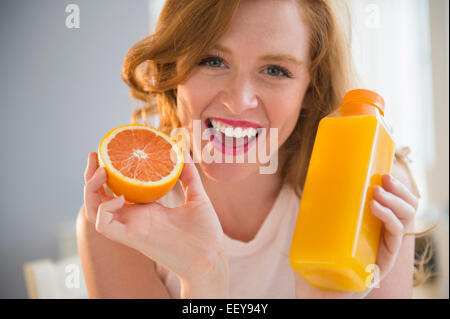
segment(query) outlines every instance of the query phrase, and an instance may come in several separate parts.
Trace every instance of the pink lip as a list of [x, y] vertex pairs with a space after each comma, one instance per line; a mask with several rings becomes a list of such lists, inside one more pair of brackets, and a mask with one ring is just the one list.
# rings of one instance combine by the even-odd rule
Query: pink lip
[[213, 117], [209, 118], [212, 119], [224, 122], [224, 123], [237, 127], [246, 127], [261, 128], [262, 126], [256, 123], [251, 122], [247, 121], [237, 121], [221, 118]]

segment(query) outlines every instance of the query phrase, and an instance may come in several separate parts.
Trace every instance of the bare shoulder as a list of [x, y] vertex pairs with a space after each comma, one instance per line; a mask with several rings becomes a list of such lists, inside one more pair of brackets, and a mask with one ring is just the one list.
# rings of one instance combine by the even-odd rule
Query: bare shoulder
[[94, 225], [89, 222], [85, 217], [83, 208], [81, 208], [77, 218], [76, 226], [78, 249], [88, 292], [90, 298], [170, 298], [166, 288], [159, 277], [156, 272], [155, 262], [134, 249], [128, 247], [110, 240], [97, 232]]

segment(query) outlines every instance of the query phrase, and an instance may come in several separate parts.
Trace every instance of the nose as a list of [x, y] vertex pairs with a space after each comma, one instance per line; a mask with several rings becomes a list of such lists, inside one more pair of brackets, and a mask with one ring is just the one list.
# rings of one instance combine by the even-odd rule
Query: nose
[[258, 99], [255, 88], [251, 81], [249, 77], [242, 74], [240, 75], [236, 75], [231, 78], [222, 92], [222, 97], [221, 102], [227, 107], [231, 113], [236, 114], [241, 114], [247, 110], [256, 108], [258, 105]]

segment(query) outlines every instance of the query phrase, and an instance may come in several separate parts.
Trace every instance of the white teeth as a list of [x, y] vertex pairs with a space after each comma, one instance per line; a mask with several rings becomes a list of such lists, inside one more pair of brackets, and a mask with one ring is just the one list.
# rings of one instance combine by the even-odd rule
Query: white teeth
[[233, 136], [234, 132], [233, 128], [229, 127], [228, 127], [224, 130], [224, 134], [227, 136]]
[[246, 129], [245, 129], [243, 134], [245, 135], [243, 136], [248, 136], [249, 138], [255, 136], [257, 132], [258, 131], [254, 128], [248, 128]]
[[254, 128], [248, 127], [247, 128], [235, 127], [231, 126], [219, 121], [211, 119], [211, 123], [214, 128], [229, 137], [240, 138], [244, 138], [246, 135], [249, 139], [252, 138], [256, 135], [259, 130]]
[[234, 134], [236, 138], [240, 138], [242, 135], [242, 128], [238, 127], [237, 126], [234, 130]]

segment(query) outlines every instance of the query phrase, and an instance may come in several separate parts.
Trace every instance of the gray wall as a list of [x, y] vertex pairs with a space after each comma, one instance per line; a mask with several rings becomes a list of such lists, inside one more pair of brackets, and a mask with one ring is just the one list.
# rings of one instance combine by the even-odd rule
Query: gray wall
[[[113, 127], [129, 122], [132, 109], [137, 105], [129, 96], [127, 87], [120, 78], [121, 68], [125, 54], [130, 47], [148, 33], [148, 0], [123, 1], [119, 0], [75, 0], [71, 1], [49, 0], [32, 1], [31, 0], [0, 1], [0, 197], [0, 298], [27, 298], [22, 269], [23, 262], [41, 258], [58, 259], [57, 232], [60, 223], [73, 222], [83, 201], [83, 175], [88, 153], [96, 150], [102, 136]], [[65, 8], [70, 2], [80, 6], [80, 29], [67, 29]]]

